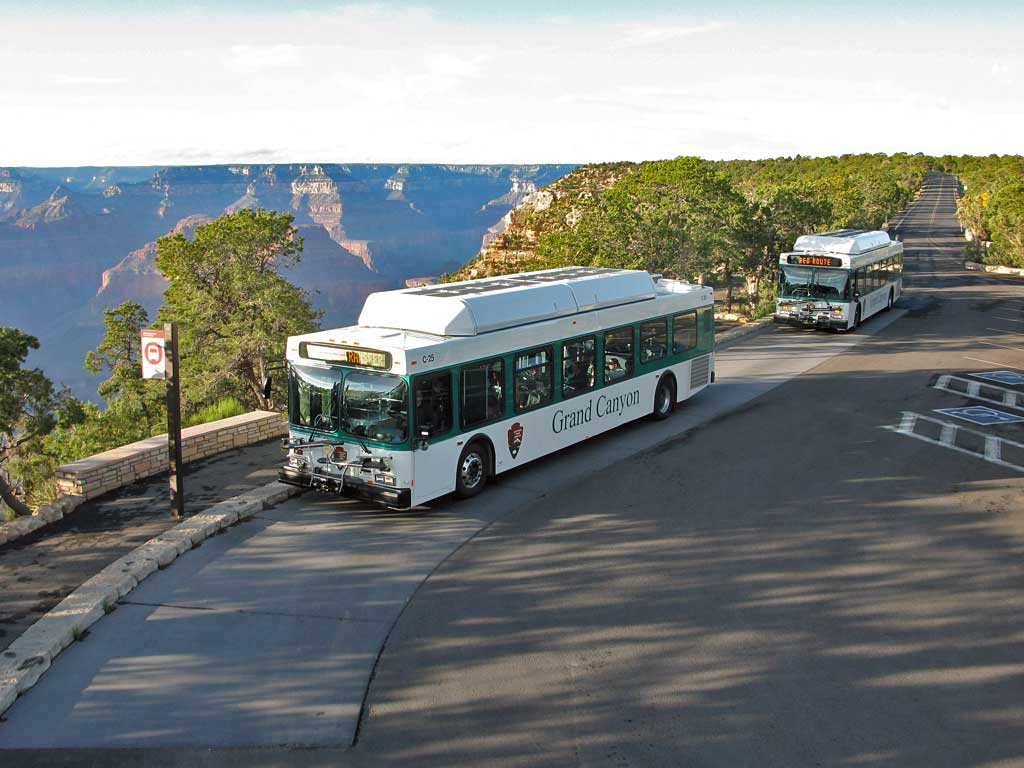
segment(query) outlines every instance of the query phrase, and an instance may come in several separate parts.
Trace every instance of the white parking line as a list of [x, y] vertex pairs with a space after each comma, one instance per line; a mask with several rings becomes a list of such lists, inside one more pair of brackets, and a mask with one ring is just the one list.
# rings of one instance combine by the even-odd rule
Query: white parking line
[[986, 460], [993, 462], [997, 462], [1001, 461], [1001, 448], [1000, 439], [990, 435], [985, 438], [984, 454]]
[[1024, 319], [1019, 319], [1009, 318], [998, 316], [993, 316], [992, 320], [993, 319], [1001, 321], [1006, 321], [1020, 323], [1024, 323]]
[[[998, 437], [957, 425], [951, 425], [947, 422], [912, 412], [902, 412], [900, 425], [882, 425], [881, 428], [960, 453], [984, 460], [990, 463], [1024, 473], [1024, 467], [1001, 459], [1002, 447], [1006, 445], [1024, 449], [1024, 444]], [[958, 432], [971, 434], [982, 438], [984, 448], [981, 452], [956, 445], [955, 439]], [[916, 433], [913, 428], [921, 420], [941, 427], [940, 439], [937, 439]], [[954, 428], [947, 432], [949, 425]], [[950, 433], [953, 438], [947, 438]]]
[[986, 330], [994, 331], [1015, 335], [1020, 335], [1020, 332], [1014, 329], [989, 327], [986, 327]]
[[1024, 348], [1011, 346], [989, 342], [983, 341], [979, 341], [979, 343], [991, 346], [1009, 349], [1024, 352]]
[[[1016, 390], [1006, 388], [987, 382], [976, 381], [953, 375], [941, 375], [932, 388], [934, 388], [972, 399], [1018, 410], [1024, 410], [1024, 403], [1021, 404], [1022, 394]], [[957, 389], [950, 386], [954, 381], [963, 385], [964, 389]], [[983, 386], [990, 396], [980, 394]], [[1001, 393], [998, 398], [990, 395], [995, 392]]]
[[968, 356], [964, 356], [964, 358], [970, 360], [984, 363], [990, 365], [1001, 366], [1007, 368], [1014, 368], [1020, 370], [1024, 370], [1024, 367], [1007, 364]]

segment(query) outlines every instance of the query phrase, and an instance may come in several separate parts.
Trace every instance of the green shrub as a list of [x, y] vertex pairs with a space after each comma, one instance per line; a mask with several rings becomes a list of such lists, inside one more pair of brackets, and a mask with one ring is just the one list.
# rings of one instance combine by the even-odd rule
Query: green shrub
[[184, 426], [189, 427], [198, 425], [243, 414], [248, 411], [237, 398], [228, 397], [214, 404], [202, 408], [187, 418]]

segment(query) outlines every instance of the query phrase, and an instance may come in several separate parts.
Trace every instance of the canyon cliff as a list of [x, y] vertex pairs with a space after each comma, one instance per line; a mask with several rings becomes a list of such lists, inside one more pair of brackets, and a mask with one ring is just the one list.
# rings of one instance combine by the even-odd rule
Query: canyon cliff
[[291, 212], [305, 245], [301, 261], [285, 276], [310, 293], [313, 304], [324, 311], [324, 326], [353, 322], [367, 293], [401, 286], [407, 278], [435, 275], [456, 269], [478, 252], [487, 233], [523, 196], [565, 174], [572, 166], [514, 166], [310, 163], [290, 165], [234, 165], [154, 168], [0, 168], [0, 325], [12, 325], [38, 336], [43, 346], [31, 359], [56, 381], [69, 384], [78, 396], [95, 397], [96, 380], [81, 369], [85, 353], [96, 346], [103, 333], [103, 311], [129, 299], [141, 303], [154, 317], [165, 285], [154, 264], [156, 239], [174, 229], [189, 236], [196, 226], [221, 214], [249, 206]]

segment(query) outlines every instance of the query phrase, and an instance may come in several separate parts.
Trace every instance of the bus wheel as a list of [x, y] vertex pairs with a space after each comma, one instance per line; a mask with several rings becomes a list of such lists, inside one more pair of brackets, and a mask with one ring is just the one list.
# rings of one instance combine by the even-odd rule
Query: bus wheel
[[861, 308], [859, 304], [856, 306], [855, 317], [853, 324], [849, 327], [848, 331], [851, 332], [855, 331], [861, 323]]
[[669, 376], [665, 376], [658, 383], [655, 394], [652, 418], [656, 420], [662, 420], [669, 417], [675, 408], [676, 393], [673, 379]]
[[470, 498], [481, 492], [486, 485], [487, 477], [487, 452], [482, 443], [477, 441], [471, 443], [464, 448], [460, 456], [456, 470], [456, 495], [461, 498]]
[[894, 293], [892, 288], [890, 288], [886, 310], [886, 311], [890, 311], [893, 307], [894, 303]]

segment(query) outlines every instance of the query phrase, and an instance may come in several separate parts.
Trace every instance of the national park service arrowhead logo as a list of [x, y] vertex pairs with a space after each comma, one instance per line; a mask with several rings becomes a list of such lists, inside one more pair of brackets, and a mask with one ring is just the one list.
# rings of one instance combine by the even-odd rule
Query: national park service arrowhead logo
[[509, 451], [514, 460], [517, 456], [523, 441], [524, 433], [524, 428], [519, 422], [515, 422], [509, 429], [507, 434]]

